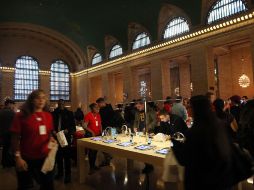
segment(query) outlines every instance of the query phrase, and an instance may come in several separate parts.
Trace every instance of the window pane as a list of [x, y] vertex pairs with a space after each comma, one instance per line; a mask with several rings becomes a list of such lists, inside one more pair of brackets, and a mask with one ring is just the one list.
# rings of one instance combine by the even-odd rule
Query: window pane
[[96, 53], [93, 58], [92, 61], [92, 65], [102, 62], [102, 58], [101, 54], [97, 53]]
[[109, 58], [113, 58], [117, 56], [124, 54], [123, 53], [122, 47], [120, 45], [117, 45], [113, 46], [113, 47], [110, 52]]
[[14, 99], [17, 100], [26, 100], [28, 95], [34, 90], [38, 89], [39, 70], [38, 66], [38, 62], [33, 58], [29, 56], [22, 56], [16, 60], [15, 69], [16, 67], [15, 74], [14, 94]]
[[149, 36], [144, 32], [140, 34], [139, 34], [134, 41], [132, 49], [134, 50], [148, 45], [151, 43]]
[[210, 12], [209, 11], [208, 20], [208, 24], [210, 24], [216, 21], [221, 20], [228, 17], [242, 12], [247, 11], [247, 7], [244, 1], [242, 0], [219, 0], [212, 8]]
[[51, 100], [58, 100], [60, 99], [69, 100], [70, 96], [69, 86], [70, 84], [70, 74], [68, 66], [61, 60], [56, 60], [51, 66], [50, 90], [50, 94]]
[[164, 33], [164, 39], [170, 38], [180, 35], [184, 33], [189, 32], [189, 24], [187, 22], [184, 18], [178, 17], [179, 18], [175, 18], [169, 22], [166, 29]]

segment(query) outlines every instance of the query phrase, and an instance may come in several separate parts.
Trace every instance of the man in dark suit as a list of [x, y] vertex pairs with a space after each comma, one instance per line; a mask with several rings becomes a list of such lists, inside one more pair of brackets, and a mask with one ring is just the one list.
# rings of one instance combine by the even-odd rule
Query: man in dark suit
[[[71, 142], [72, 136], [74, 133], [76, 129], [75, 128], [75, 121], [73, 112], [70, 111], [66, 109], [64, 105], [65, 103], [63, 99], [58, 100], [58, 108], [54, 110], [55, 111], [51, 114], [53, 115], [54, 127], [55, 133], [62, 131], [64, 131], [65, 136], [68, 143], [68, 146], [64, 147], [63, 148], [59, 146], [58, 151], [56, 157], [56, 161], [58, 172], [56, 176], [57, 179], [60, 179], [63, 175], [64, 173], [64, 181], [66, 183], [70, 183], [71, 181]], [[63, 164], [64, 162], [64, 166], [63, 168]]]
[[166, 110], [161, 110], [159, 114], [160, 119], [161, 121], [159, 129], [158, 128], [157, 132], [172, 136], [177, 132], [182, 132], [180, 133], [185, 134], [187, 132], [188, 128], [186, 124], [182, 118], [178, 116], [173, 114], [169, 114]]

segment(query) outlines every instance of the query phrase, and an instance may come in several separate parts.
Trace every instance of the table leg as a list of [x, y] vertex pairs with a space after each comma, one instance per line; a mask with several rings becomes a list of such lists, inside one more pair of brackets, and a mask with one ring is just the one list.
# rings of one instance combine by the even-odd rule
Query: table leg
[[132, 171], [134, 168], [134, 161], [131, 159], [127, 159], [127, 169], [128, 171]]
[[79, 181], [80, 183], [84, 183], [87, 175], [87, 165], [85, 159], [85, 148], [81, 145], [82, 144], [78, 142], [77, 145], [77, 153], [78, 169], [78, 173]]

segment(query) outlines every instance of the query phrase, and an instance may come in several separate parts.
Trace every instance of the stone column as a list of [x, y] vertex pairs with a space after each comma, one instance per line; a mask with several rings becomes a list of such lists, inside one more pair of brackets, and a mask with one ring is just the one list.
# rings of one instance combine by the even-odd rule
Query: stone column
[[135, 98], [136, 98], [136, 88], [134, 88], [134, 81], [132, 69], [129, 67], [127, 66], [122, 69], [123, 77], [123, 93], [127, 94], [128, 96], [126, 102], [130, 101]]
[[188, 60], [186, 62], [179, 64], [180, 83], [180, 93], [183, 98], [187, 98], [191, 97], [191, 89], [190, 85], [191, 87], [190, 74], [191, 74], [190, 71], [190, 64]]
[[193, 95], [198, 95], [203, 94], [203, 95], [210, 91], [214, 92], [215, 86], [214, 74], [214, 70], [213, 55], [212, 48], [208, 48], [205, 46], [195, 46], [197, 47], [193, 47], [193, 52], [192, 50], [190, 59], [191, 67], [191, 78], [193, 85]]
[[170, 95], [170, 73], [169, 64], [167, 60], [159, 59], [151, 62], [151, 79], [152, 95], [152, 99], [155, 100], [159, 100], [167, 98], [165, 97], [169, 95]]

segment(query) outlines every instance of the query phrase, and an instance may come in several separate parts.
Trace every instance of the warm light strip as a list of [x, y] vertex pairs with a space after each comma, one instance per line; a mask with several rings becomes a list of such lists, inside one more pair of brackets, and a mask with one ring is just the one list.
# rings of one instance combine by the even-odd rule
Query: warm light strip
[[241, 16], [218, 24], [208, 26], [198, 31], [190, 33], [180, 37], [161, 43], [145, 49], [132, 53], [114, 60], [106, 62], [102, 64], [89, 68], [73, 74], [74, 77], [78, 77], [86, 74], [94, 72], [114, 66], [120, 65], [121, 64], [132, 60], [159, 52], [165, 50], [184, 44], [188, 43], [202, 39], [224, 32], [239, 28], [254, 23], [254, 12]]
[[[15, 72], [15, 68], [13, 67], [0, 67], [0, 71], [1, 70], [4, 72]], [[50, 71], [39, 70], [39, 74], [42, 75], [50, 75]]]
[[[208, 26], [198, 31], [190, 33], [185, 35], [153, 46], [124, 56], [118, 58], [90, 68], [82, 70], [82, 71], [70, 74], [71, 77], [78, 77], [94, 72], [114, 66], [116, 66], [129, 61], [140, 58], [145, 56], [154, 54], [180, 45], [185, 44], [192, 42], [212, 36], [220, 33], [230, 31], [230, 30], [239, 28], [244, 26], [249, 25], [254, 23], [254, 12], [252, 12], [236, 18], [229, 20], [223, 22], [218, 24]], [[4, 72], [14, 72], [16, 68], [10, 67], [0, 67], [0, 69]], [[44, 71], [40, 70], [39, 73], [42, 75], [50, 75], [50, 71]]]

